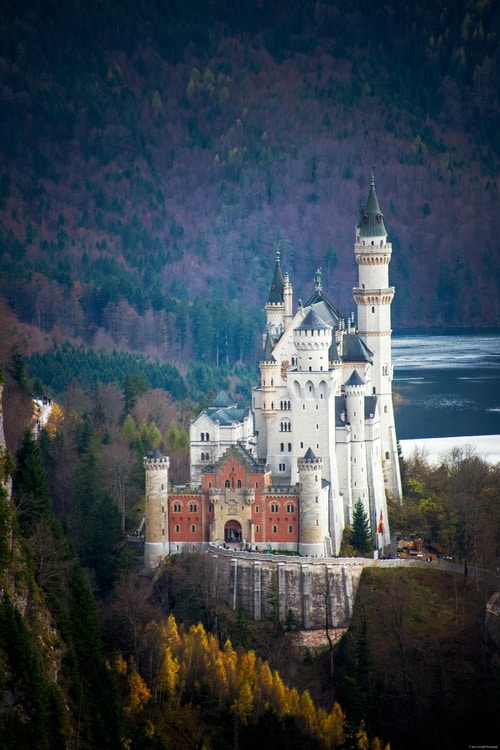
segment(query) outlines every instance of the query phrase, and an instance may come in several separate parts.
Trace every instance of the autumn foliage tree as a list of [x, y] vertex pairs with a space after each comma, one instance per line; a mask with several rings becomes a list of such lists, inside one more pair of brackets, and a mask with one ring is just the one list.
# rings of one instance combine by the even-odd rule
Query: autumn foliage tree
[[[228, 640], [221, 649], [215, 636], [207, 632], [200, 623], [186, 628], [178, 626], [171, 614], [161, 629], [161, 656], [150, 687], [134, 675], [134, 668], [124, 668], [123, 661], [114, 665], [115, 673], [122, 679], [126, 671], [126, 688], [123, 692], [124, 707], [127, 711], [150, 710], [155, 732], [164, 736], [165, 732], [176, 733], [176, 725], [184, 710], [188, 727], [192, 717], [192, 707], [196, 705], [201, 712], [198, 717], [204, 724], [207, 735], [215, 731], [214, 724], [230, 727], [241, 746], [246, 747], [246, 738], [252, 736], [258, 726], [264, 727], [268, 721], [277, 721], [285, 735], [293, 727], [288, 746], [330, 750], [341, 747], [344, 739], [344, 713], [336, 702], [330, 712], [315, 705], [309, 693], [286, 685], [277, 671], [272, 671], [267, 663], [250, 650], [235, 649]], [[369, 747], [363, 727], [359, 726], [359, 748]], [[297, 737], [302, 737], [304, 744], [296, 744]], [[180, 738], [178, 747], [184, 747], [184, 741]]]

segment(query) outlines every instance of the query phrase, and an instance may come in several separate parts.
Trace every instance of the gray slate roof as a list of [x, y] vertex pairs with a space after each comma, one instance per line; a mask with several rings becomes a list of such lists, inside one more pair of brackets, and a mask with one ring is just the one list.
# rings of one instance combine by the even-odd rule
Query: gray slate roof
[[268, 303], [283, 303], [284, 299], [284, 284], [280, 261], [279, 252], [276, 253], [276, 261], [274, 273], [268, 297]]
[[304, 308], [313, 307], [317, 313], [325, 323], [329, 324], [336, 329], [342, 317], [339, 312], [323, 293], [322, 289], [316, 289], [312, 295], [303, 306]]
[[363, 379], [357, 371], [355, 369], [346, 383], [346, 385], [351, 386], [365, 385], [365, 381]]
[[266, 336], [264, 348], [262, 356], [260, 361], [267, 362], [274, 362], [276, 361], [272, 353], [273, 346], [271, 336], [267, 332]]
[[230, 407], [235, 405], [233, 400], [227, 395], [225, 391], [220, 390], [215, 398], [211, 403], [209, 408], [213, 408], [217, 409]]
[[357, 333], [345, 333], [343, 339], [343, 362], [366, 362], [373, 363], [373, 354], [364, 343]]
[[370, 190], [366, 206], [362, 206], [360, 214], [359, 227], [361, 237], [387, 237], [387, 232], [384, 225], [383, 217], [376, 194], [374, 174], [372, 173]]
[[332, 326], [324, 322], [322, 318], [318, 314], [315, 309], [316, 308], [311, 308], [307, 313], [301, 323], [297, 327], [296, 325], [296, 330], [330, 330]]
[[244, 418], [248, 416], [250, 410], [247, 408], [229, 407], [231, 408], [222, 408], [208, 413], [209, 418], [214, 422], [218, 422], [224, 426], [230, 425], [237, 422], [243, 422]]

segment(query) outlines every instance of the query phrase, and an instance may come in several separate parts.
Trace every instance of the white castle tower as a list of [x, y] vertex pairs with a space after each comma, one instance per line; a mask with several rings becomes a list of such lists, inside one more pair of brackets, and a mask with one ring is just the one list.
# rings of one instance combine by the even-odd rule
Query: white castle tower
[[367, 454], [365, 438], [365, 382], [355, 369], [345, 385], [346, 407], [346, 417], [351, 426], [351, 495], [353, 508], [360, 500], [367, 515], [371, 519], [369, 497], [367, 463]]
[[328, 514], [327, 493], [322, 486], [322, 459], [315, 456], [314, 452], [309, 448], [304, 457], [298, 459], [300, 506], [300, 519], [299, 552], [302, 556], [323, 557], [328, 554], [329, 547], [325, 543], [325, 531], [328, 527], [327, 518]]
[[375, 181], [372, 173], [370, 190], [366, 206], [362, 207], [360, 220], [356, 228], [355, 256], [358, 267], [358, 287], [353, 289], [353, 296], [357, 306], [358, 334], [373, 355], [373, 363], [371, 375], [372, 394], [376, 395], [380, 414], [381, 426], [382, 457], [386, 488], [397, 500], [401, 500], [402, 493], [393, 407], [392, 390], [393, 371], [391, 349], [391, 305], [395, 292], [394, 287], [389, 286], [389, 265], [392, 253], [392, 245], [387, 240], [387, 233], [375, 189]]
[[144, 458], [145, 478], [145, 535], [144, 564], [147, 569], [152, 569], [165, 557], [170, 553], [168, 518], [168, 480], [169, 458], [161, 454], [160, 450], [156, 449]]

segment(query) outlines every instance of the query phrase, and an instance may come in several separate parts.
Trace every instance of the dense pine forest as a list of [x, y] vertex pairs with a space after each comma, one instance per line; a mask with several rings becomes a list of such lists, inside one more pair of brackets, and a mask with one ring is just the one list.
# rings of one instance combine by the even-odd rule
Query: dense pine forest
[[374, 165], [379, 196], [394, 249], [391, 277], [398, 290], [393, 306], [394, 328], [485, 328], [499, 325], [496, 219], [500, 100], [499, 38], [500, 14], [493, 0], [461, 0], [446, 7], [431, 0], [405, 4], [391, 0], [375, 8], [365, 0], [316, 2], [197, 2], [57, 3], [50, 0], [30, 0], [4, 4], [1, 20], [0, 225], [0, 294], [25, 328], [28, 353], [67, 339], [90, 347], [138, 352], [179, 365], [194, 360], [217, 366], [258, 360], [263, 307], [277, 249], [299, 297], [309, 296], [315, 269], [323, 268], [325, 290], [345, 316], [351, 313], [356, 271], [353, 255], [354, 228]]

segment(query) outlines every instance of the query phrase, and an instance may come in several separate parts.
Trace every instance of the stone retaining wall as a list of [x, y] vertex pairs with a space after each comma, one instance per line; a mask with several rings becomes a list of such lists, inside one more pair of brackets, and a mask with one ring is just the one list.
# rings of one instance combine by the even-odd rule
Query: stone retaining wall
[[411, 561], [381, 561], [362, 558], [303, 558], [256, 554], [213, 548], [206, 553], [213, 567], [214, 587], [231, 608], [235, 609], [242, 604], [254, 620], [262, 620], [271, 618], [279, 607], [280, 621], [284, 622], [290, 609], [301, 629], [311, 630], [323, 628], [327, 622], [331, 628], [343, 628], [348, 627], [362, 571], [367, 566], [398, 566], [411, 564]]

